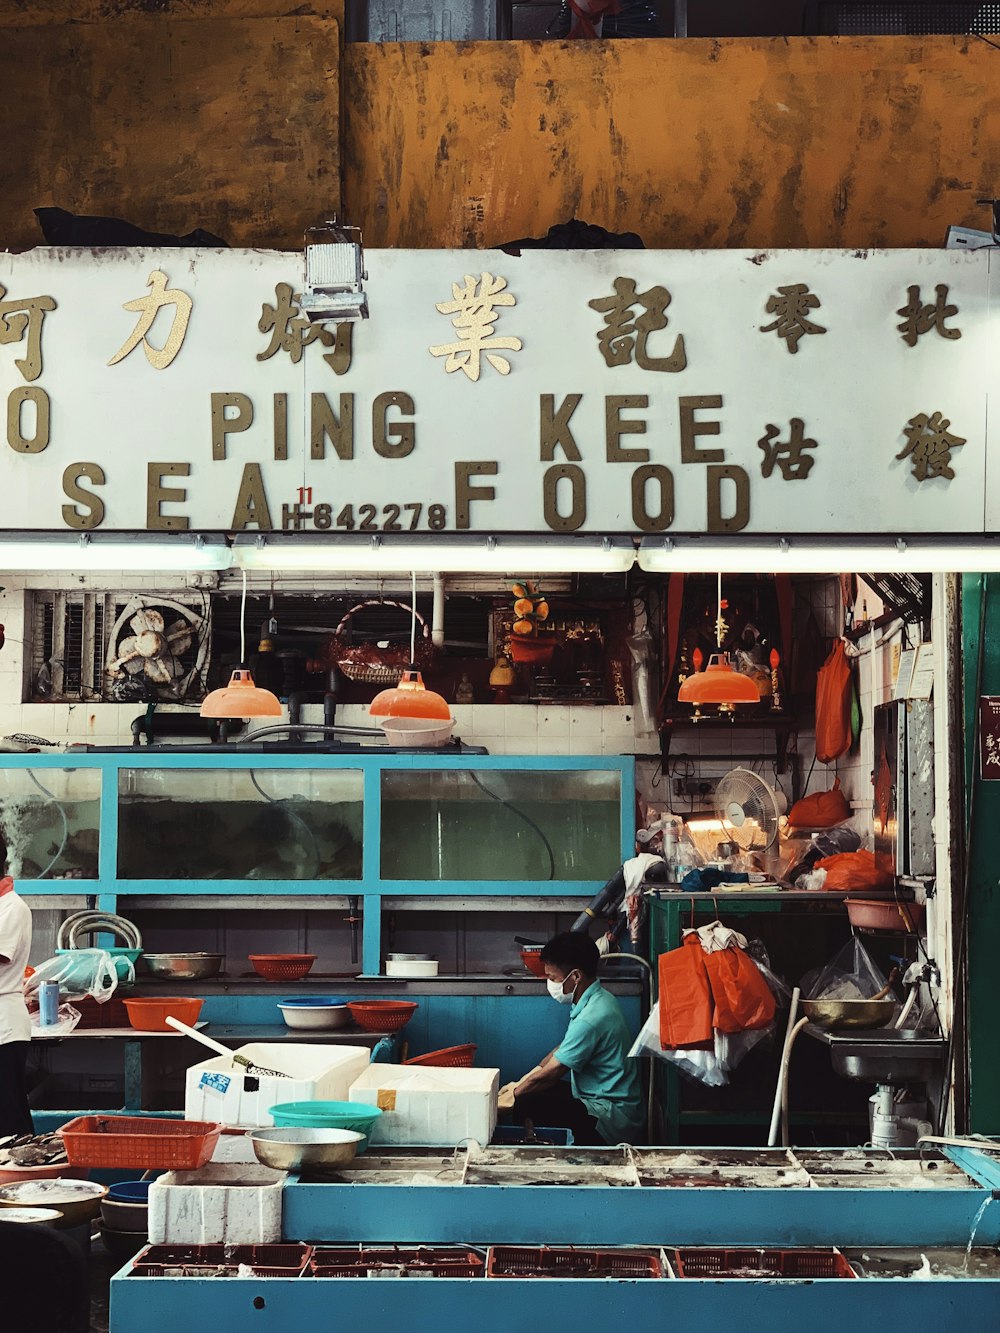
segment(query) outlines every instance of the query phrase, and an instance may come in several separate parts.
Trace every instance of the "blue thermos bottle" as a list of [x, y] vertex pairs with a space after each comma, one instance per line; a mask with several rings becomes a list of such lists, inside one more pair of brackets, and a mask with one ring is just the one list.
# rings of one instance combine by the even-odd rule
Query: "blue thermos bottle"
[[41, 1027], [53, 1026], [58, 1022], [59, 1000], [59, 984], [55, 981], [44, 981], [39, 987], [39, 1023]]

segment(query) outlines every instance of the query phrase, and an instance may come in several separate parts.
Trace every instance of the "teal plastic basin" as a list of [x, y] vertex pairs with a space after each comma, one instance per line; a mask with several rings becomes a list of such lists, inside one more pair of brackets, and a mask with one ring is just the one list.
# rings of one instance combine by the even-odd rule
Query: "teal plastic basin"
[[335, 1101], [310, 1101], [278, 1104], [268, 1109], [277, 1127], [323, 1128], [335, 1128], [353, 1131], [364, 1135], [363, 1141], [358, 1145], [357, 1153], [362, 1153], [367, 1148], [372, 1128], [382, 1112], [379, 1108], [360, 1103]]

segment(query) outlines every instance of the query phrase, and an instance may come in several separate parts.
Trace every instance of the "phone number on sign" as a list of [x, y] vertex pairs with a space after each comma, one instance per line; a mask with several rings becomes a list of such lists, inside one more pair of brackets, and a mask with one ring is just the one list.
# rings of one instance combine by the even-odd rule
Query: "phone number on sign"
[[447, 525], [447, 508], [441, 504], [408, 503], [404, 504], [389, 503], [380, 507], [370, 503], [346, 504], [337, 511], [336, 506], [326, 503], [311, 504], [309, 488], [303, 488], [305, 495], [295, 504], [282, 504], [282, 530], [300, 530], [310, 527], [320, 530], [338, 529], [344, 531], [377, 532], [413, 532], [425, 528], [432, 531], [443, 531]]

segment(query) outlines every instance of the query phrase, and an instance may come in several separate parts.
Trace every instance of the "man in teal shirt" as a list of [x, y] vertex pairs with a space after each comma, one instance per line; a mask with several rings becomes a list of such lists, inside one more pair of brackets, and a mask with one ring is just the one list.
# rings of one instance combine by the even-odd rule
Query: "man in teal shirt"
[[557, 1002], [571, 1005], [568, 1028], [562, 1042], [537, 1067], [504, 1091], [508, 1103], [513, 1096], [512, 1117], [518, 1124], [530, 1119], [535, 1125], [571, 1128], [576, 1144], [597, 1145], [637, 1142], [643, 1131], [644, 1113], [638, 1064], [627, 1055], [633, 1042], [618, 1001], [596, 980], [600, 957], [596, 944], [586, 935], [574, 932], [554, 936], [541, 952], [549, 993]]

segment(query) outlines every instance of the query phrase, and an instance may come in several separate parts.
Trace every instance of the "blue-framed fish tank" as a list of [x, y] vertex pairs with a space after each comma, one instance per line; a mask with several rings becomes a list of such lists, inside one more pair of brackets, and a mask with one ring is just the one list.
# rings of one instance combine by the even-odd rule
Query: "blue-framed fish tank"
[[460, 902], [482, 913], [532, 910], [542, 904], [568, 911], [593, 896], [633, 850], [635, 766], [632, 756], [496, 756], [418, 751], [329, 753], [312, 746], [267, 750], [223, 747], [89, 750], [59, 754], [9, 754], [0, 758], [0, 825], [8, 846], [9, 870], [24, 895], [74, 895], [105, 910], [153, 911], [163, 920], [180, 908], [253, 911], [255, 906], [357, 906], [362, 926], [359, 964], [363, 976], [382, 974], [384, 908], [398, 915], [449, 910]]

